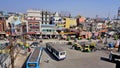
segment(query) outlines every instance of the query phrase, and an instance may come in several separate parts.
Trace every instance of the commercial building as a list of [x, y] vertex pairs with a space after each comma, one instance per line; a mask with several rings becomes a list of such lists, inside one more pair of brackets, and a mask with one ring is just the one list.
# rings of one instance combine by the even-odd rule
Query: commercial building
[[74, 18], [65, 18], [65, 28], [67, 29], [71, 28], [69, 27], [77, 26], [76, 19]]
[[29, 9], [31, 10], [27, 10], [27, 18], [28, 24], [27, 22], [28, 30], [28, 34], [38, 34], [43, 33], [41, 34], [46, 35], [47, 33], [47, 35], [52, 33], [52, 35], [55, 30], [55, 28], [54, 30], [55, 24], [51, 22], [51, 17], [54, 15], [52, 13], [48, 11], [41, 10]]
[[52, 23], [56, 25], [56, 30], [60, 30], [65, 29], [65, 20], [60, 16], [58, 12], [56, 12], [52, 18]]
[[85, 22], [86, 18], [84, 17], [81, 17], [77, 18], [76, 22], [77, 20], [77, 25], [78, 25]]
[[5, 37], [6, 35], [6, 18], [8, 17], [4, 16], [0, 16], [0, 35], [1, 37]]
[[[21, 22], [22, 24], [21, 17], [21, 16], [16, 14], [14, 15], [9, 16], [7, 20], [6, 21], [6, 29], [7, 27], [6, 31], [6, 35], [9, 36], [10, 32], [11, 31], [12, 31], [12, 36], [16, 36], [17, 34], [16, 30], [17, 32], [16, 27], [16, 25], [20, 24]], [[11, 26], [11, 29], [10, 28]]]
[[27, 27], [28, 32], [26, 33], [31, 34], [40, 34], [41, 27], [40, 22], [41, 21], [33, 20], [28, 20], [28, 26], [27, 24], [28, 28]]
[[29, 9], [31, 10], [27, 10], [27, 15], [28, 19], [35, 19], [39, 20], [42, 24], [49, 24], [50, 23], [51, 13], [48, 11], [39, 10]]

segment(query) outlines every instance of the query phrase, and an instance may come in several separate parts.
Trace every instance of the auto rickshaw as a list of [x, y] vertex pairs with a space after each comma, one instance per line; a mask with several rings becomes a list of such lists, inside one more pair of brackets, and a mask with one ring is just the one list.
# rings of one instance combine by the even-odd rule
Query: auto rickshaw
[[84, 51], [83, 50], [83, 48], [80, 44], [76, 43], [71, 47], [74, 48], [76, 50]]
[[94, 42], [93, 42], [91, 43], [90, 44], [90, 49], [91, 51], [95, 51], [96, 49], [96, 45], [98, 45]]
[[91, 52], [90, 45], [85, 45], [83, 49], [83, 52]]

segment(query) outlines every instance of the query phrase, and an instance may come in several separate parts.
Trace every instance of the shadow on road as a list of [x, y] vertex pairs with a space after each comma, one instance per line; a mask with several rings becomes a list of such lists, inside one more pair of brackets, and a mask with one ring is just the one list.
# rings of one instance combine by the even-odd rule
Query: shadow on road
[[120, 61], [116, 60], [115, 61], [111, 61], [107, 58], [105, 57], [101, 57], [101, 60], [106, 61], [111, 63], [115, 63], [116, 65], [116, 67], [114, 68], [120, 68]]
[[58, 61], [58, 59], [50, 52], [45, 48], [43, 48], [46, 53], [48, 54], [51, 59]]

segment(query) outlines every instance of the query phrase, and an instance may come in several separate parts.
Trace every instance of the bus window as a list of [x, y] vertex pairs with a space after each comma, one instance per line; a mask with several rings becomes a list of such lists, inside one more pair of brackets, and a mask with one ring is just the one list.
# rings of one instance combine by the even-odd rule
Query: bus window
[[66, 52], [61, 52], [60, 55], [64, 55], [65, 53]]
[[28, 63], [28, 67], [36, 67], [36, 63]]
[[59, 54], [57, 51], [56, 53], [57, 57]]

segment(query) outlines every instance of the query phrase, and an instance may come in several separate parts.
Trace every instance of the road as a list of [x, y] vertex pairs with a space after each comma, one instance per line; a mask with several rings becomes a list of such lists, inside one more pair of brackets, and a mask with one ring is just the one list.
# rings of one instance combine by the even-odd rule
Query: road
[[[64, 43], [65, 43], [69, 41], [59, 40], [55, 40], [51, 39], [53, 40], [43, 40], [43, 43], [39, 43], [41, 44], [39, 45], [44, 47], [44, 50], [42, 54], [43, 54], [42, 56], [41, 65], [40, 63], [41, 67], [42, 68], [115, 68], [116, 65], [113, 63], [108, 62], [101, 60], [102, 55], [103, 56], [107, 56], [108, 58], [108, 52], [103, 51], [99, 51], [87, 53], [78, 51], [71, 49], [69, 48], [72, 46], [66, 45], [65, 46]], [[48, 52], [45, 48], [45, 43], [48, 42], [56, 42], [63, 43], [63, 44], [63, 45], [61, 45], [66, 51], [67, 52], [67, 56], [65, 60], [57, 61], [53, 55]], [[24, 64], [27, 57], [20, 55], [19, 55], [16, 60], [17, 60], [16, 64], [15, 64], [16, 66], [14, 67], [21, 68], [22, 66], [22, 64]], [[50, 62], [48, 63], [45, 62], [45, 61], [48, 56], [50, 58]], [[27, 41], [28, 43], [32, 43], [34, 41]], [[80, 40], [83, 41], [87, 41], [85, 40]], [[95, 39], [94, 41], [96, 41]]]
[[[67, 45], [63, 46], [64, 48], [67, 52], [67, 58], [65, 60], [57, 61], [53, 55], [52, 55], [45, 49], [43, 54], [42, 57], [41, 68], [115, 68], [115, 64], [104, 61], [101, 60], [101, 56], [107, 56], [108, 54], [101, 52], [103, 51], [99, 51], [88, 53], [86, 53], [70, 49], [68, 48], [71, 46], [65, 46]], [[45, 62], [45, 61], [48, 56], [50, 58], [50, 62], [48, 63]]]

